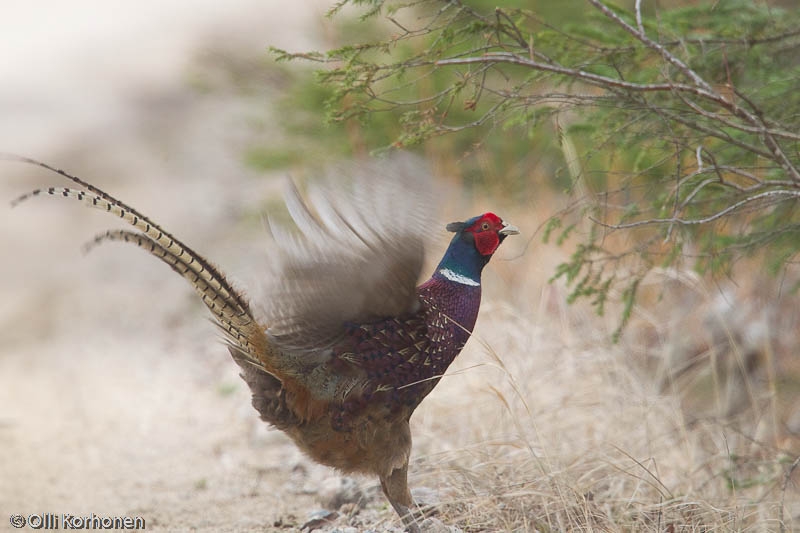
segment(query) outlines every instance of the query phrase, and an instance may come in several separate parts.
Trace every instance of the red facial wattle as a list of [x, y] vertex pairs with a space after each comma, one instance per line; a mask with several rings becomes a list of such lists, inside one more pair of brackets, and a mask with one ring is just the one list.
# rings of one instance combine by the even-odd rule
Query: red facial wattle
[[480, 254], [485, 256], [493, 254], [499, 246], [500, 242], [497, 232], [492, 229], [485, 231], [479, 231], [474, 234], [476, 248]]
[[466, 230], [474, 234], [475, 246], [479, 253], [485, 256], [492, 255], [497, 249], [500, 243], [500, 239], [498, 233], [503, 227], [503, 222], [495, 213], [487, 212], [474, 223]]

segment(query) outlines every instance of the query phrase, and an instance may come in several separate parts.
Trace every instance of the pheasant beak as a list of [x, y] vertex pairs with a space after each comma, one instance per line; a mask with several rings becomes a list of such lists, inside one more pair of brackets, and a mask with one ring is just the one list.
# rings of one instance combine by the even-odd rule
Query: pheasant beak
[[508, 224], [504, 222], [502, 229], [497, 233], [504, 236], [512, 235], [516, 235], [520, 233], [519, 229], [515, 226]]

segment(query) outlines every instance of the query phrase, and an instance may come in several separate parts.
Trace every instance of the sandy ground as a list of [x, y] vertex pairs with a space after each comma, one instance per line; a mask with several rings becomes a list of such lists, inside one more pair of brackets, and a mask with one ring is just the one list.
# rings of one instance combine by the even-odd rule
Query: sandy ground
[[[0, 531], [10, 530], [9, 515], [39, 513], [144, 517], [147, 531], [269, 531], [301, 526], [309, 512], [321, 508], [315, 496], [321, 481], [336, 474], [306, 461], [280, 433], [268, 430], [249, 404], [249, 396], [202, 306], [185, 283], [156, 261], [132, 247], [109, 245], [83, 255], [80, 245], [115, 222], [79, 206], [41, 197], [12, 210], [10, 200], [40, 185], [69, 185], [57, 176], [15, 163], [0, 162], [0, 249], [4, 250], [0, 273]], [[256, 283], [266, 247], [257, 213], [274, 192], [273, 180], [247, 171], [241, 163], [241, 145], [252, 133], [247, 125], [259, 98], [262, 113], [274, 95], [268, 86], [260, 88], [249, 104], [227, 93], [197, 94], [186, 81], [197, 73], [197, 57], [209, 51], [265, 53], [267, 45], [302, 48], [313, 47], [325, 3], [241, 0], [230, 2], [175, 0], [122, 5], [86, 0], [67, 4], [53, 1], [44, 6], [17, 2], [5, 7], [0, 26], [0, 116], [0, 151], [25, 154], [71, 170], [143, 210], [221, 266], [244, 287]]]

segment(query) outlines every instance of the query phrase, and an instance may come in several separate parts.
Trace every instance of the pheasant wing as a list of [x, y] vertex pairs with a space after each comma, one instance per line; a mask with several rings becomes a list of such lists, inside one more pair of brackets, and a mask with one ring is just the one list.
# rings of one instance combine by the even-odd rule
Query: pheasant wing
[[269, 335], [284, 349], [319, 351], [334, 341], [342, 334], [347, 323], [358, 323], [413, 313], [418, 307], [416, 288], [424, 260], [425, 240], [432, 224], [433, 196], [429, 175], [421, 161], [407, 154], [400, 154], [387, 159], [361, 164], [350, 174], [352, 178], [346, 186], [331, 180], [311, 188], [306, 201], [292, 185], [286, 196], [286, 204], [297, 230], [290, 231], [271, 223], [279, 253], [275, 257], [275, 286], [269, 291], [270, 299], [265, 309]]

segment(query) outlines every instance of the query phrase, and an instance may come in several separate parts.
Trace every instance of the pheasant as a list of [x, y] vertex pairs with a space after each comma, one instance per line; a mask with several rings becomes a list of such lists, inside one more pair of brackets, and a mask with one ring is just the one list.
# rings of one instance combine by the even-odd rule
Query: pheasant
[[94, 244], [109, 240], [131, 242], [163, 261], [192, 285], [223, 331], [230, 353], [252, 393], [252, 404], [263, 420], [287, 434], [301, 450], [316, 461], [344, 472], [376, 474], [386, 497], [410, 532], [418, 531], [418, 512], [406, 482], [412, 441], [409, 420], [416, 407], [430, 393], [469, 338], [477, 319], [481, 295], [481, 271], [506, 237], [520, 232], [491, 212], [445, 226], [454, 236], [430, 279], [416, 287], [423, 266], [425, 238], [432, 232], [430, 196], [421, 173], [410, 167], [407, 159], [392, 164], [406, 169], [403, 176], [375, 166], [371, 179], [356, 181], [350, 196], [316, 192], [313, 203], [306, 202], [292, 185], [285, 203], [300, 233], [288, 233], [271, 223], [276, 243], [276, 276], [260, 322], [244, 295], [236, 290], [217, 267], [137, 210], [74, 175], [30, 158], [14, 158], [47, 169], [72, 181], [78, 187], [37, 189], [14, 200], [12, 206], [38, 194], [69, 198], [114, 215], [136, 228], [111, 230], [95, 238]]

